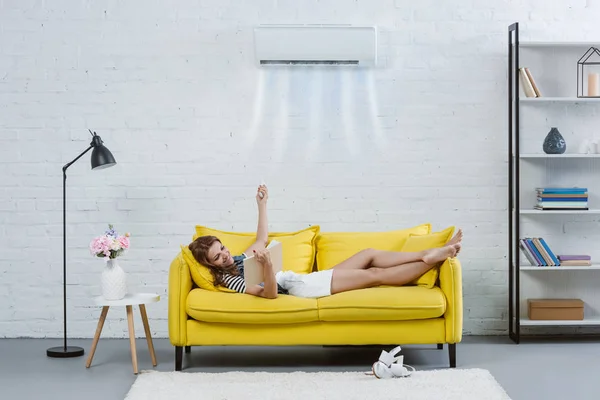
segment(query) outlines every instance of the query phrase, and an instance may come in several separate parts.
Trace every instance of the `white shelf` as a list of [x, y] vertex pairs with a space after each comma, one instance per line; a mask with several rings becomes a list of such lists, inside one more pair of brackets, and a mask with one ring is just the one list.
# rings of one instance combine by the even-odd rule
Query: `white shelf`
[[520, 270], [533, 271], [554, 271], [577, 270], [600, 270], [600, 264], [594, 264], [590, 266], [536, 266], [526, 265], [520, 266]]
[[556, 154], [534, 153], [528, 154], [520, 154], [520, 158], [524, 159], [531, 158], [554, 159], [552, 158], [600, 158], [600, 154], [586, 154], [574, 153]]
[[537, 47], [586, 47], [588, 48], [593, 46], [596, 47], [600, 47], [600, 42], [581, 42], [575, 41], [571, 42], [567, 41], [519, 41], [519, 47], [528, 47], [532, 48]]
[[520, 322], [522, 326], [575, 326], [596, 325], [600, 325], [600, 317], [595, 317], [591, 318], [586, 318], [583, 320], [530, 320], [527, 318], [521, 318]]
[[521, 209], [520, 212], [521, 215], [534, 214], [542, 214], [546, 215], [559, 214], [600, 214], [600, 209], [580, 210], [547, 210], [525, 209]]
[[600, 102], [600, 98], [596, 97], [583, 97], [579, 98], [579, 97], [574, 96], [572, 97], [520, 97], [518, 101], [525, 103], [545, 103], [560, 102], [565, 103]]

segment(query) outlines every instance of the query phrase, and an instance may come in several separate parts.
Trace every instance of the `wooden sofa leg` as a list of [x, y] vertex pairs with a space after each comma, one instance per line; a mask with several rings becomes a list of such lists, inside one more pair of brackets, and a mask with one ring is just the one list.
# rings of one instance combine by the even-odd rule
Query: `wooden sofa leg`
[[191, 353], [191, 346], [185, 346], [185, 353], [187, 354]]
[[437, 345], [437, 349], [440, 350], [444, 349], [443, 348], [443, 344], [442, 343], [438, 343]]
[[448, 344], [450, 369], [451, 368], [456, 368], [456, 344], [454, 343], [452, 344]]
[[183, 347], [181, 346], [176, 346], [175, 349], [175, 369], [176, 371], [180, 371], [182, 370], [183, 352]]

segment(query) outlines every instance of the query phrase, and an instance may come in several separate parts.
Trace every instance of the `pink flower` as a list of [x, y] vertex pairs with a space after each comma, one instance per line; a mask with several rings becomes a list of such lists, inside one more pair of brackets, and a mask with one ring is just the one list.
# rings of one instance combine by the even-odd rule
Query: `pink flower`
[[111, 239], [105, 236], [101, 236], [96, 238], [91, 242], [90, 247], [90, 251], [92, 255], [96, 255], [100, 253], [104, 253], [105, 255], [109, 253], [111, 241]]
[[110, 231], [105, 232], [104, 234], [93, 239], [89, 245], [89, 250], [92, 255], [98, 257], [102, 257], [106, 260], [120, 256], [124, 251], [130, 247], [129, 233], [124, 234], [126, 235], [117, 236], [112, 227], [112, 225], [109, 225]]
[[125, 249], [128, 249], [130, 245], [130, 241], [129, 237], [125, 236], [121, 236], [117, 239], [121, 247]]

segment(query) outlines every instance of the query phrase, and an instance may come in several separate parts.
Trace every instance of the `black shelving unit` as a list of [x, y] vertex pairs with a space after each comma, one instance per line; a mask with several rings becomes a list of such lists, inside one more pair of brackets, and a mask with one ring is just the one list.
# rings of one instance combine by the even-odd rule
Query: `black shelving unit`
[[508, 163], [509, 169], [508, 180], [508, 214], [509, 224], [508, 256], [509, 274], [508, 280], [509, 292], [509, 337], [516, 343], [520, 343], [520, 275], [519, 271], [520, 257], [518, 243], [520, 235], [519, 217], [520, 203], [519, 138], [519, 116], [520, 111], [519, 102], [519, 26], [517, 22], [510, 25], [508, 31], [508, 136], [509, 140], [508, 147]]
[[[521, 174], [520, 167], [521, 157], [528, 154], [521, 154], [520, 147], [520, 102], [526, 99], [520, 99], [520, 77], [519, 73], [520, 57], [519, 23], [515, 22], [508, 27], [508, 183], [508, 289], [508, 312], [509, 336], [517, 345], [525, 338], [548, 337], [568, 339], [587, 337], [600, 338], [600, 332], [587, 333], [557, 334], [544, 333], [540, 334], [527, 332], [522, 334], [521, 326], [545, 326], [596, 327], [600, 327], [600, 318], [595, 315], [587, 323], [579, 324], [536, 324], [524, 323], [521, 317], [522, 311], [527, 312], [521, 309], [521, 262], [522, 258], [519, 243], [521, 236], [521, 209], [520, 198]], [[566, 42], [565, 46], [588, 47], [588, 42]], [[568, 103], [579, 99], [579, 97], [567, 97], [550, 97]], [[564, 46], [559, 42], [548, 42], [549, 46], [557, 45]], [[592, 214], [599, 214], [598, 210], [593, 210]], [[594, 101], [594, 98], [585, 100]], [[524, 42], [524, 47], [529, 44]], [[599, 269], [597, 264], [594, 269]]]

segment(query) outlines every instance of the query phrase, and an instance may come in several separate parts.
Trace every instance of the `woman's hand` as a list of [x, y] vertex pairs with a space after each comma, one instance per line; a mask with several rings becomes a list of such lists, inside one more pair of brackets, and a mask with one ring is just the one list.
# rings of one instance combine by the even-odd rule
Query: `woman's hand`
[[260, 286], [258, 285], [252, 288], [246, 288], [246, 292], [251, 294], [270, 299], [274, 299], [278, 297], [278, 287], [270, 257], [269, 251], [264, 248], [253, 250], [254, 255], [259, 264], [264, 268], [264, 286]]
[[256, 199], [258, 205], [265, 204], [266, 204], [268, 197], [268, 190], [266, 186], [267, 185], [260, 185], [257, 190]]
[[256, 250], [253, 250], [256, 259], [263, 267], [271, 264], [270, 254], [268, 250], [266, 249], [260, 249]]

